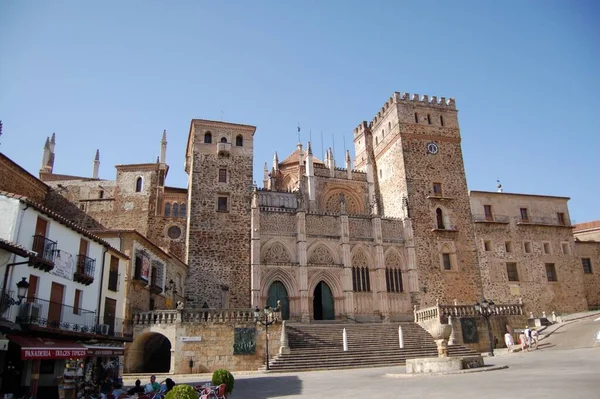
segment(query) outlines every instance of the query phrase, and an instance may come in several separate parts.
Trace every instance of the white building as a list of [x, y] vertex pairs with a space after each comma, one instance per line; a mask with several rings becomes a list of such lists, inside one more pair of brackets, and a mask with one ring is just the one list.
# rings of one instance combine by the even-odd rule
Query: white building
[[[123, 341], [130, 341], [129, 326], [124, 320], [124, 277], [129, 258], [102, 239], [83, 229], [49, 209], [22, 196], [0, 192], [0, 272], [4, 279], [0, 312], [4, 321], [3, 332], [8, 333], [9, 353], [0, 355], [2, 362], [22, 363], [23, 371], [21, 385], [33, 387], [39, 385], [42, 393], [44, 386], [56, 385], [56, 378], [65, 372], [65, 359], [77, 358], [89, 362], [91, 358], [120, 356], [123, 352]], [[32, 380], [30, 375], [38, 375], [41, 360], [55, 360], [53, 373], [41, 373], [39, 381]], [[28, 282], [26, 295], [17, 295], [18, 282]], [[20, 359], [11, 356], [9, 345], [20, 346]], [[9, 331], [12, 322], [17, 330]], [[31, 341], [34, 337], [38, 340], [35, 346]], [[3, 386], [2, 392], [8, 392]]]

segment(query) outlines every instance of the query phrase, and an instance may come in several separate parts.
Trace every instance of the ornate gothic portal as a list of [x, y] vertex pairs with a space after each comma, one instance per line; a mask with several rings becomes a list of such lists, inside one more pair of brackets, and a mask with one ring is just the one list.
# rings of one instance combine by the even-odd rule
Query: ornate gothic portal
[[277, 307], [277, 301], [280, 300], [282, 309], [281, 310], [283, 320], [289, 320], [289, 304], [288, 293], [283, 283], [279, 281], [274, 281], [269, 288], [268, 293], [267, 305], [273, 308]]
[[321, 281], [317, 285], [314, 292], [313, 303], [313, 310], [314, 320], [334, 320], [335, 318], [334, 301], [331, 289], [325, 282]]

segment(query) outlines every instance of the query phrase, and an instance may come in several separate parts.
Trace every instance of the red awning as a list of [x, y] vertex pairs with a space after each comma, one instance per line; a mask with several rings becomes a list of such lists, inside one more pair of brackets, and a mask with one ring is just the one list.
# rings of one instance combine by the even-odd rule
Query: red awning
[[46, 359], [64, 359], [84, 357], [87, 356], [87, 348], [73, 341], [58, 340], [46, 338], [18, 336], [9, 335], [8, 338], [21, 347], [21, 356], [22, 360]]

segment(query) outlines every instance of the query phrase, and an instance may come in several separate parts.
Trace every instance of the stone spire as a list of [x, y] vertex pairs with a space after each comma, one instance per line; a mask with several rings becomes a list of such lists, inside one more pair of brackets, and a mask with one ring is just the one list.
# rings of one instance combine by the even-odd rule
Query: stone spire
[[163, 133], [161, 143], [161, 148], [160, 163], [166, 163], [167, 140], [166, 137], [166, 130], [164, 130]]
[[279, 170], [278, 167], [279, 162], [278, 157], [278, 156], [277, 152], [274, 153], [273, 162], [273, 171], [277, 172]]
[[43, 149], [42, 161], [40, 169], [40, 173], [52, 173], [53, 169], [54, 157], [54, 152], [53, 152], [55, 144], [55, 134], [53, 133], [51, 141], [47, 136]]
[[264, 165], [263, 176], [263, 187], [266, 189], [270, 187], [268, 187], [269, 183], [268, 168], [266, 161]]
[[97, 179], [98, 179], [99, 170], [100, 162], [99, 149], [97, 149], [95, 156], [95, 158], [93, 164], [93, 171], [92, 178]]
[[351, 159], [349, 150], [346, 150], [346, 158], [345, 160], [346, 162], [347, 176], [350, 181], [352, 178], [352, 170]]

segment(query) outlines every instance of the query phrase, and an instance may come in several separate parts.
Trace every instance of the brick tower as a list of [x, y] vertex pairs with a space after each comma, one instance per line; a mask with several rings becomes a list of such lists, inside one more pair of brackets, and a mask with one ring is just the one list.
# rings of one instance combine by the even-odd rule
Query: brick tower
[[411, 294], [413, 303], [422, 306], [434, 304], [436, 299], [449, 304], [455, 299], [462, 303], [474, 303], [481, 296], [481, 282], [467, 186], [462, 154], [460, 132], [454, 99], [402, 94], [396, 92], [385, 104], [370, 123], [363, 122], [354, 132], [356, 155], [356, 168], [365, 170], [373, 176], [374, 190], [371, 202], [377, 205], [383, 216], [405, 218], [406, 261], [409, 269], [417, 271], [419, 291]]
[[246, 125], [194, 119], [191, 123], [186, 154], [186, 171], [188, 175], [188, 202], [189, 212], [186, 242], [189, 270], [186, 287], [189, 308], [211, 307], [236, 308], [250, 307], [250, 225], [251, 221], [250, 206], [253, 181], [253, 136], [257, 127]]

